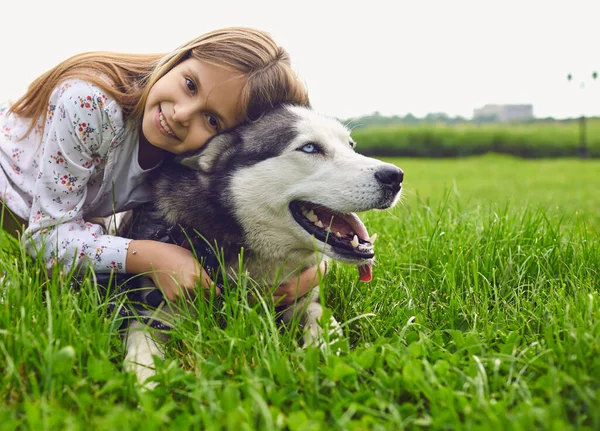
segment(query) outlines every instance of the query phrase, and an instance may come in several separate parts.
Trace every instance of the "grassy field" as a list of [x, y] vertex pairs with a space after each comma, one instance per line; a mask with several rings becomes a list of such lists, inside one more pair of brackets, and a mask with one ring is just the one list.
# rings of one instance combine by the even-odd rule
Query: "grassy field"
[[[532, 158], [579, 157], [580, 135], [580, 125], [578, 120], [562, 122], [508, 123], [460, 123], [452, 125], [442, 123], [436, 124], [426, 123], [411, 125], [370, 126], [362, 128], [356, 128], [353, 132], [353, 137], [358, 143], [357, 151], [370, 155], [387, 156], [447, 157], [476, 155], [488, 153], [497, 153]], [[600, 158], [600, 119], [595, 118], [586, 120], [586, 144], [589, 156], [593, 158]]]
[[395, 210], [362, 215], [370, 231], [379, 233], [374, 279], [370, 284], [359, 283], [356, 268], [335, 265], [321, 285], [328, 307], [344, 326], [345, 338], [341, 354], [297, 347], [298, 330], [277, 330], [269, 301], [249, 305], [245, 298], [251, 282], [230, 290], [212, 306], [198, 301], [198, 318], [183, 317], [166, 349], [167, 360], [158, 364], [160, 386], [148, 394], [137, 389], [132, 376], [121, 372], [123, 353], [115, 318], [105, 316], [105, 301], [89, 282], [78, 293], [68, 289], [68, 275], [56, 274], [48, 280], [41, 268], [24, 257], [17, 245], [0, 231], [0, 356], [1, 382], [0, 429], [69, 429], [118, 430], [141, 429], [328, 430], [477, 429], [546, 430], [600, 429], [600, 240], [600, 161], [561, 160], [532, 161], [494, 156], [450, 160], [394, 159], [405, 171], [405, 198]]
[[502, 207], [506, 204], [513, 209], [529, 208], [535, 211], [539, 209], [551, 216], [557, 216], [571, 223], [573, 217], [584, 219], [596, 226], [600, 226], [600, 169], [600, 163], [596, 161], [573, 159], [545, 159], [534, 161], [518, 159], [510, 156], [489, 155], [469, 158], [435, 159], [387, 159], [406, 169], [404, 202], [412, 207], [429, 201], [435, 205], [445, 197], [445, 193], [449, 193], [453, 201], [462, 207], [491, 206]]

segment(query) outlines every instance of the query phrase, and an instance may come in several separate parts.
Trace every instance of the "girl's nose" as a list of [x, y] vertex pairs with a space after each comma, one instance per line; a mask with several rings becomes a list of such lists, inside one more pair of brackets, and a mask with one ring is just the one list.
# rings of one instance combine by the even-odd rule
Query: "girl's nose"
[[189, 126], [189, 123], [195, 111], [196, 111], [196, 107], [190, 103], [185, 104], [178, 104], [173, 107], [173, 120], [185, 126]]

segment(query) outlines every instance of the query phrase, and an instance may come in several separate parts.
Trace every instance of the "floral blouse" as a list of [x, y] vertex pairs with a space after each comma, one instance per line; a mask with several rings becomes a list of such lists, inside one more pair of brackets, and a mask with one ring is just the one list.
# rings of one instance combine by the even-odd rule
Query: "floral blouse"
[[[29, 254], [44, 259], [48, 268], [60, 263], [69, 268], [74, 265], [91, 265], [96, 272], [126, 272], [125, 263], [129, 239], [104, 234], [102, 226], [84, 221], [84, 217], [106, 216], [107, 200], [111, 200], [114, 185], [113, 173], [123, 169], [123, 164], [130, 162], [133, 146], [137, 152], [138, 131], [136, 125], [124, 121], [121, 106], [99, 88], [82, 80], [68, 80], [57, 87], [52, 93], [45, 116], [37, 121], [33, 130], [25, 139], [19, 140], [29, 128], [31, 120], [7, 114], [8, 106], [0, 106], [0, 199], [17, 215], [29, 221], [22, 240]], [[125, 209], [116, 207], [116, 213]]]

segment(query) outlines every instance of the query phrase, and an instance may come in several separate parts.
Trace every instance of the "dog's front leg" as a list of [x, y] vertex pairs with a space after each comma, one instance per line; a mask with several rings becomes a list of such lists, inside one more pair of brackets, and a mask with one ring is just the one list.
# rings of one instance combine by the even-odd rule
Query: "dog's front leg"
[[[300, 323], [304, 330], [303, 340], [305, 346], [313, 345], [323, 348], [326, 344], [326, 338], [322, 325], [321, 319], [323, 314], [323, 310], [320, 301], [319, 287], [317, 286], [285, 310], [282, 315], [282, 320], [286, 323], [290, 322], [300, 313]], [[329, 328], [329, 344], [333, 343], [344, 335], [339, 324], [332, 315], [327, 325], [323, 325]]]
[[154, 355], [164, 360], [164, 353], [159, 347], [157, 342], [150, 332], [151, 329], [137, 320], [133, 320], [128, 327], [126, 338], [126, 355], [124, 361], [124, 369], [135, 374], [139, 383], [146, 389], [155, 389], [157, 382], [146, 382], [147, 379], [155, 375], [154, 360]]

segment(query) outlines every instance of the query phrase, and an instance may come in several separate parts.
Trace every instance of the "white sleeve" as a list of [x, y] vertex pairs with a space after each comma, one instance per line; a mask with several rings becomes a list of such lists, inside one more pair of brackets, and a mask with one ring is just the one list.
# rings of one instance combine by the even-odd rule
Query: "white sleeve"
[[23, 236], [23, 241], [29, 254], [44, 259], [48, 268], [60, 263], [68, 268], [75, 266], [92, 266], [96, 272], [126, 271], [125, 264], [127, 249], [131, 240], [115, 236], [105, 235], [101, 226], [84, 222], [82, 209], [86, 199], [88, 182], [96, 169], [106, 163], [107, 155], [115, 135], [109, 131], [115, 126], [107, 114], [115, 102], [98, 88], [81, 80], [71, 80], [62, 84], [52, 93], [46, 118], [44, 138], [38, 151], [41, 151], [39, 173], [36, 181], [28, 227]]

